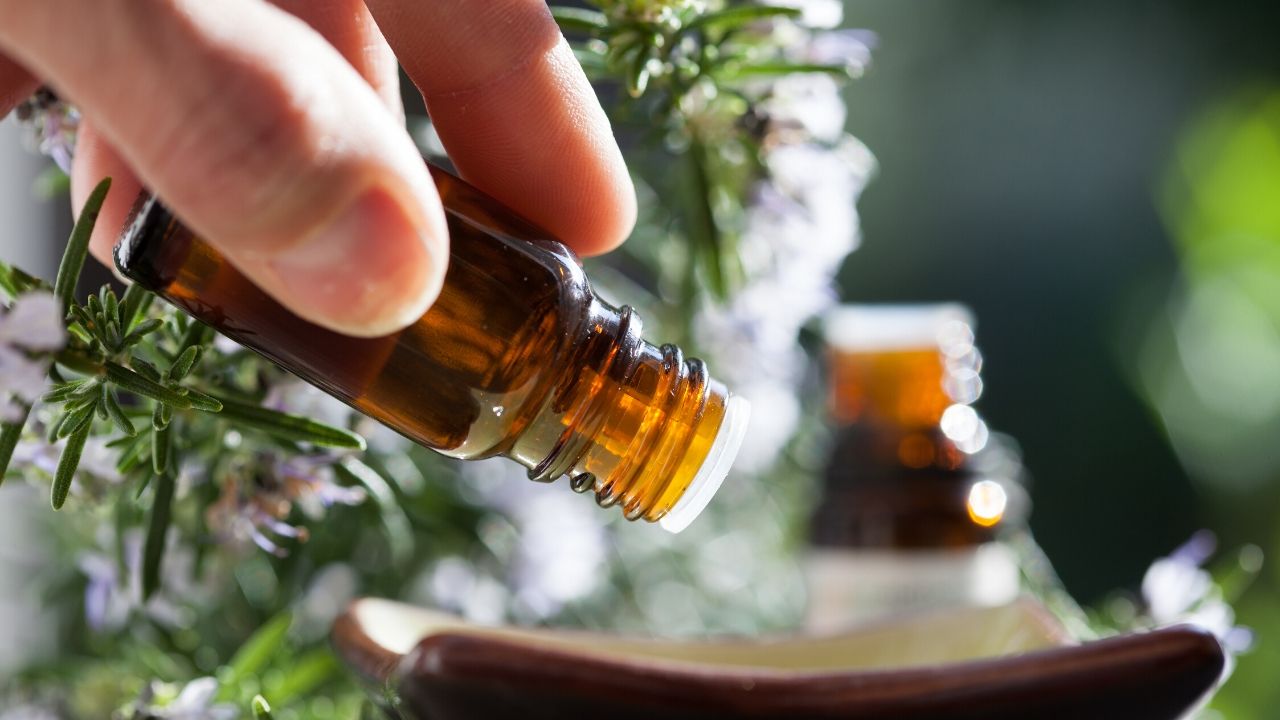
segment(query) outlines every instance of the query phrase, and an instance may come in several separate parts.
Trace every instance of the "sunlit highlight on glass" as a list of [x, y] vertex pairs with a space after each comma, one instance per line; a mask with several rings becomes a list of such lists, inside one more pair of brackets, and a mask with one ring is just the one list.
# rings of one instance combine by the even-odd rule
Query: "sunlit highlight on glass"
[[1008, 502], [1008, 496], [1002, 485], [992, 480], [983, 480], [974, 484], [970, 490], [967, 503], [968, 514], [971, 520], [982, 527], [991, 527], [999, 523], [1005, 514]]

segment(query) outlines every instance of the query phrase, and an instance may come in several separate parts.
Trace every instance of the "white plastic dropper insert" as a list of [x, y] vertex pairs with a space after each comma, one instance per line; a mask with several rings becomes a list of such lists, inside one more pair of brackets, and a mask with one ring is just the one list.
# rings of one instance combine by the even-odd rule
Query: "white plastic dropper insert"
[[750, 403], [742, 396], [730, 395], [727, 399], [720, 426], [703, 462], [691, 482], [673, 508], [659, 520], [660, 527], [672, 533], [679, 533], [701, 514], [722, 484], [736, 458], [746, 433], [751, 411]]

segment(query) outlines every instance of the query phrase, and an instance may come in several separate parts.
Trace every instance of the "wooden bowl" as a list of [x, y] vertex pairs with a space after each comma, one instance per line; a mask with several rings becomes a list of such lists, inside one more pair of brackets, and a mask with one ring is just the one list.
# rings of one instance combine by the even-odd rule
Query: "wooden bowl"
[[1189, 711], [1216, 684], [1224, 665], [1223, 651], [1212, 635], [1190, 627], [1174, 627], [1080, 644], [1073, 643], [1049, 614], [1029, 600], [1002, 607], [906, 617], [829, 636], [732, 641], [679, 642], [631, 639], [574, 631], [479, 627], [445, 614], [383, 600], [365, 599], [355, 602], [335, 624], [332, 635], [339, 657], [382, 699], [399, 697], [398, 712], [409, 720], [588, 718], [631, 719], [790, 718], [930, 719], [1079, 718], [1174, 719]]

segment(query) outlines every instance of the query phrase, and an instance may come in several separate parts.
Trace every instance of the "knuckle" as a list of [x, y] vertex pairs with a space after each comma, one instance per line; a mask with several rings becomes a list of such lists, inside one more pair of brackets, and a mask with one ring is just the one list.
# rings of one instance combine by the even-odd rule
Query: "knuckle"
[[243, 225], [247, 231], [279, 224], [316, 199], [316, 171], [327, 163], [326, 123], [319, 113], [330, 104], [322, 83], [306, 74], [279, 67], [269, 69], [239, 65], [210, 79], [203, 91], [176, 114], [170, 137], [161, 139], [172, 173], [198, 185], [195, 189], [224, 216], [223, 221], [232, 228]]

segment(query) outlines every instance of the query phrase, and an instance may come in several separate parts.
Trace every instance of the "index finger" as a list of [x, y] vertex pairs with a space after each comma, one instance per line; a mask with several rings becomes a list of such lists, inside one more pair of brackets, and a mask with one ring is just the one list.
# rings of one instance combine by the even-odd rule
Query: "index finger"
[[22, 67], [0, 54], [0, 118], [4, 117], [10, 111], [33, 93], [38, 88], [39, 82]]
[[365, 0], [406, 71], [425, 96], [430, 116], [461, 176], [551, 232], [583, 254], [598, 253], [614, 247], [629, 234], [637, 213], [634, 189], [603, 109], [543, 0]]

